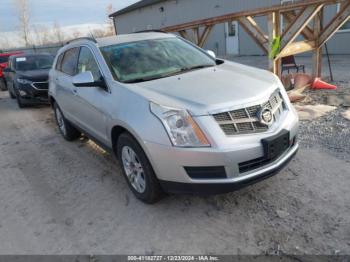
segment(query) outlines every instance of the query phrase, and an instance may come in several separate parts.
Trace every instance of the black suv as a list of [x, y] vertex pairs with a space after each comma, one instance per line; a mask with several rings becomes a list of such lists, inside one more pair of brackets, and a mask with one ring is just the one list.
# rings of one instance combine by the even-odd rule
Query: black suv
[[11, 98], [17, 99], [18, 105], [21, 108], [28, 105], [48, 103], [48, 75], [54, 60], [53, 56], [46, 54], [33, 54], [29, 55], [18, 55], [10, 57], [8, 67], [4, 71], [8, 89]]

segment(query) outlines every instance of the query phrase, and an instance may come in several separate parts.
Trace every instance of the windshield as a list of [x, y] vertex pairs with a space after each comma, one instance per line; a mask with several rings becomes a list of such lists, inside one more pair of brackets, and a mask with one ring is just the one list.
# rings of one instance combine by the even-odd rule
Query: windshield
[[49, 69], [52, 67], [53, 61], [53, 57], [49, 56], [29, 56], [25, 57], [16, 57], [15, 60], [15, 66], [16, 70], [23, 71], [36, 70]]
[[7, 63], [9, 58], [8, 56], [0, 56], [0, 63]]
[[216, 65], [215, 60], [210, 57], [195, 47], [180, 39], [175, 38], [168, 38], [152, 40], [148, 40], [102, 47], [101, 51], [115, 79], [122, 82], [130, 83], [146, 81], [169, 76], [187, 71]]

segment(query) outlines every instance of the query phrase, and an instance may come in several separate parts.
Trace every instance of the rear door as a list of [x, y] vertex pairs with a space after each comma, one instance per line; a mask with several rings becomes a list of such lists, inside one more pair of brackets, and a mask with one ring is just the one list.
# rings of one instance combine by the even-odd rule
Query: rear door
[[73, 85], [73, 78], [76, 74], [77, 63], [80, 49], [79, 47], [74, 47], [64, 52], [61, 57], [59, 57], [56, 65], [54, 78], [53, 80], [56, 86], [56, 93], [55, 97], [59, 106], [62, 111], [64, 116], [69, 120], [75, 124], [79, 124], [77, 113], [75, 110], [75, 104], [76, 100], [75, 96], [77, 96], [76, 89]]
[[[77, 115], [80, 124], [88, 134], [103, 143], [108, 144], [108, 141], [106, 129], [106, 118], [107, 106], [111, 97], [109, 91], [100, 87], [75, 87], [76, 91], [74, 106], [74, 111]], [[96, 60], [92, 50], [87, 46], [81, 46], [77, 67], [77, 74], [84, 72], [91, 71], [95, 81], [100, 81], [103, 77], [98, 63]]]

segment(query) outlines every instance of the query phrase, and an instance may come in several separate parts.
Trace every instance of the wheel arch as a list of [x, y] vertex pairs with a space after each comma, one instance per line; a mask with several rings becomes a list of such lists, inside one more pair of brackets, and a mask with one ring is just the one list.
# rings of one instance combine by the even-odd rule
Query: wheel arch
[[149, 153], [146, 148], [144, 143], [140, 136], [138, 136], [136, 132], [135, 132], [130, 128], [125, 126], [125, 125], [118, 124], [113, 126], [110, 133], [112, 146], [113, 151], [117, 157], [117, 149], [116, 151], [117, 142], [121, 134], [125, 133], [129, 134], [132, 138], [134, 138], [143, 150], [150, 161]]
[[55, 98], [53, 96], [49, 95], [49, 102], [52, 108], [54, 107], [54, 105], [56, 102]]

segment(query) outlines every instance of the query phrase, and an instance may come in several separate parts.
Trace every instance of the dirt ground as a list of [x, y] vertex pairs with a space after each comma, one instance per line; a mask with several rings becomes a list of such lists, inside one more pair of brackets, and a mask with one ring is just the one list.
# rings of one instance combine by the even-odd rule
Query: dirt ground
[[226, 195], [203, 197], [177, 195], [167, 197], [155, 205], [146, 205], [135, 199], [121, 174], [119, 164], [108, 154], [86, 139], [71, 143], [65, 141], [57, 132], [50, 107], [29, 108], [20, 110], [5, 92], [0, 92], [0, 254], [199, 254], [350, 254], [350, 166], [349, 157], [340, 158], [326, 150], [323, 145], [303, 146], [303, 140], [297, 157], [278, 175], [253, 186]]

